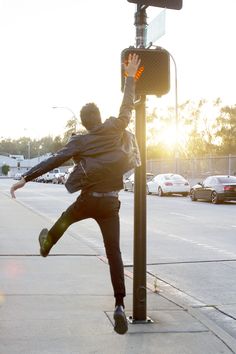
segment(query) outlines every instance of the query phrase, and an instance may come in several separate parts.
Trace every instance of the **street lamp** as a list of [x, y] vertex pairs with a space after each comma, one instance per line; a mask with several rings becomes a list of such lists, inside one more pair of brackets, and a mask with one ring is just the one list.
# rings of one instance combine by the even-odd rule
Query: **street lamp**
[[175, 144], [175, 172], [178, 173], [178, 167], [179, 149], [179, 141], [178, 137], [179, 131], [179, 125], [178, 106], [178, 89], [177, 70], [177, 65], [175, 60], [173, 56], [170, 52], [168, 52], [174, 64], [175, 70], [175, 129], [176, 133]]
[[61, 109], [65, 109], [71, 112], [72, 114], [72, 119], [74, 119], [74, 132], [76, 135], [77, 127], [77, 117], [75, 113], [74, 114], [73, 110], [68, 107], [64, 106], [54, 106], [51, 108], [55, 109], [59, 109], [57, 108]]

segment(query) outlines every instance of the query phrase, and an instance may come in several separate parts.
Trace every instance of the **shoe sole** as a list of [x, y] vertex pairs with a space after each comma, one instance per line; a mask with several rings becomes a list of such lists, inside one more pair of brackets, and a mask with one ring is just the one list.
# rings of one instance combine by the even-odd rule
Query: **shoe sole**
[[49, 250], [47, 253], [43, 250], [42, 245], [44, 241], [45, 237], [48, 232], [48, 230], [46, 229], [44, 229], [40, 232], [39, 236], [38, 240], [39, 238], [40, 250], [40, 255], [43, 257], [47, 257], [49, 253]]
[[127, 320], [125, 316], [126, 315], [120, 314], [114, 314], [114, 318], [115, 322], [114, 330], [119, 334], [124, 334], [126, 333], [128, 329], [128, 325]]

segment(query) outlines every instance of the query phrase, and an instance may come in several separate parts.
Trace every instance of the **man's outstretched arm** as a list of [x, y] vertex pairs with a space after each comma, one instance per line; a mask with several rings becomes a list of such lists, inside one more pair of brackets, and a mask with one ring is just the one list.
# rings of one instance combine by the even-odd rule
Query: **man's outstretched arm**
[[30, 169], [30, 170], [23, 174], [21, 180], [11, 186], [10, 193], [13, 199], [14, 197], [15, 199], [15, 191], [18, 189], [22, 188], [27, 182], [31, 181], [37, 177], [42, 175], [47, 172], [48, 172], [54, 168], [61, 166], [64, 162], [68, 161], [75, 154], [80, 152], [78, 151], [77, 150], [77, 146], [73, 141], [73, 136], [68, 143], [65, 146], [52, 156], [36, 165]]
[[126, 78], [125, 82], [123, 99], [122, 102], [117, 122], [119, 124], [120, 128], [124, 129], [128, 126], [132, 113], [132, 109], [134, 108], [135, 88], [135, 76], [141, 62], [138, 55], [134, 53], [133, 55], [129, 53], [128, 62], [123, 64], [124, 66], [124, 70], [126, 74]]

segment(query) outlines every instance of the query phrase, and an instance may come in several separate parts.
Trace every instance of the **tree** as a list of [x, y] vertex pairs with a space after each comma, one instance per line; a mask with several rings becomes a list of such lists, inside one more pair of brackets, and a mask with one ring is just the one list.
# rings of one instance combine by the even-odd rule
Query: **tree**
[[173, 131], [175, 125], [173, 116], [172, 112], [172, 108], [168, 108], [166, 112], [158, 111], [155, 107], [152, 112], [148, 114], [146, 118], [147, 122], [147, 158], [150, 159], [166, 157], [170, 157], [173, 156], [174, 150], [174, 144], [167, 144], [171, 141], [167, 141], [167, 137], [170, 131], [174, 132]]
[[[230, 106], [223, 106], [221, 101], [218, 97], [215, 101], [209, 102], [205, 100], [193, 101], [188, 100], [178, 105], [178, 130], [179, 134], [178, 139], [178, 153], [179, 157], [198, 157], [208, 155], [236, 154], [236, 105]], [[175, 107], [171, 106], [166, 108], [159, 109], [155, 108], [150, 112], [147, 111], [146, 122], [147, 120], [147, 159], [164, 158], [173, 158], [176, 152], [175, 135], [176, 122]], [[47, 136], [37, 140], [33, 140], [29, 137], [22, 137], [16, 140], [4, 139], [0, 139], [0, 154], [5, 156], [14, 155], [23, 155], [28, 159], [29, 149], [31, 158], [48, 153], [54, 153], [63, 147], [68, 141], [74, 132], [75, 126], [75, 119], [73, 118], [67, 122], [66, 129], [64, 135], [55, 137]], [[86, 130], [80, 125], [77, 134], [85, 134]], [[129, 128], [134, 131], [135, 122], [132, 118]]]
[[52, 150], [51, 152], [55, 152], [59, 150], [64, 146], [61, 136], [56, 136], [53, 141], [52, 143], [52, 147], [51, 151]]
[[67, 121], [66, 126], [66, 131], [64, 132], [63, 141], [67, 142], [70, 138], [72, 135], [76, 133], [76, 129], [78, 121], [76, 117], [73, 116], [72, 118]]
[[76, 117], [72, 117], [74, 118], [68, 120], [66, 126], [66, 131], [64, 132], [63, 139], [63, 144], [66, 144], [71, 137], [76, 131], [76, 134], [82, 134], [82, 135], [86, 133], [86, 132], [85, 128], [81, 125], [79, 126], [79, 130], [76, 130], [76, 128], [78, 125], [78, 121]]
[[220, 139], [221, 153], [226, 154], [235, 154], [236, 152], [236, 138], [235, 140], [236, 132], [236, 105], [232, 106], [226, 106], [222, 107], [220, 111], [220, 115], [217, 118], [215, 128], [217, 129], [216, 134], [216, 136]]
[[6, 176], [8, 173], [10, 169], [9, 165], [5, 164], [2, 166], [2, 174]]
[[[219, 140], [216, 134], [216, 130], [215, 126], [216, 118], [220, 111], [221, 100], [219, 98], [212, 102], [203, 99], [198, 101], [194, 101], [188, 100], [178, 105], [178, 121], [176, 121], [175, 107], [169, 107], [161, 111], [155, 109], [147, 115], [147, 149], [148, 157], [174, 157], [178, 149], [178, 157], [196, 157], [216, 154], [220, 152]], [[176, 123], [178, 123], [178, 136], [176, 139]]]
[[216, 139], [214, 126], [216, 118], [216, 114], [218, 113], [219, 109], [220, 100], [218, 98], [213, 104], [203, 99], [197, 102], [187, 101], [184, 107], [184, 114], [181, 110], [181, 118], [184, 122], [187, 139], [185, 149], [186, 147], [186, 155], [190, 157], [197, 157], [205, 155], [210, 155], [215, 154], [218, 149]]

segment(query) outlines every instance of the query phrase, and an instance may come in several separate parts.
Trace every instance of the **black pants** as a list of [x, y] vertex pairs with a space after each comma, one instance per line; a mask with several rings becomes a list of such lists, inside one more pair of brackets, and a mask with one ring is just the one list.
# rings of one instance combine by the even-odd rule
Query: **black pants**
[[124, 272], [123, 264], [120, 249], [120, 244], [119, 240], [120, 236], [120, 229], [119, 216], [120, 202], [117, 197], [97, 197], [84, 193], [82, 193], [77, 199], [60, 217], [49, 231], [54, 245], [59, 240], [70, 225], [83, 219], [92, 218], [96, 220], [102, 232], [106, 253], [109, 263], [111, 279], [116, 299], [122, 299], [125, 295]]

